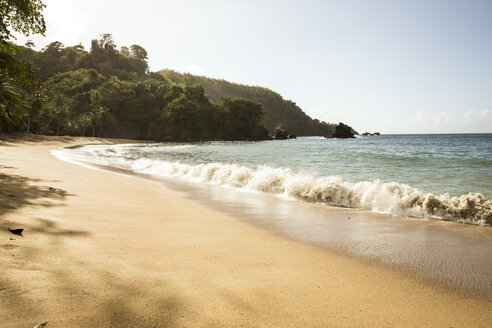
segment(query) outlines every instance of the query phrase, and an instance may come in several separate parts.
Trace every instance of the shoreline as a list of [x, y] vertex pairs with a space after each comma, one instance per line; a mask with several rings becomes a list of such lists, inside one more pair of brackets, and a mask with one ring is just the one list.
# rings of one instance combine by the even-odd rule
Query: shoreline
[[[247, 224], [255, 226], [286, 239], [308, 244], [375, 265], [399, 272], [417, 281], [423, 281], [432, 286], [455, 292], [464, 297], [480, 298], [492, 300], [492, 280], [486, 278], [492, 269], [492, 264], [488, 260], [492, 254], [492, 231], [490, 227], [436, 219], [413, 218], [369, 212], [363, 210], [308, 203], [298, 200], [284, 200], [270, 194], [252, 194], [228, 189], [222, 190], [220, 186], [198, 186], [169, 178], [165, 179], [114, 167], [96, 165], [93, 168], [161, 183], [167, 189], [179, 192], [184, 198], [223, 214], [232, 216]], [[420, 247], [419, 242], [427, 238], [423, 234], [430, 234], [442, 244], [453, 244], [453, 253]], [[282, 212], [291, 211], [296, 213], [275, 219], [275, 211], [259, 214], [259, 207], [279, 207], [283, 207]], [[336, 237], [328, 229], [334, 230], [343, 236], [350, 235], [351, 240], [347, 241]], [[465, 269], [461, 267], [461, 260], [472, 255], [473, 259]], [[350, 227], [355, 220], [366, 226], [363, 230]], [[249, 207], [238, 205], [244, 195], [248, 196]], [[410, 234], [404, 243], [398, 240], [400, 234]], [[369, 235], [384, 234], [384, 239], [378, 240]], [[310, 217], [309, 223], [303, 224], [302, 217]], [[352, 217], [351, 223], [346, 224], [346, 217]], [[220, 198], [223, 193], [227, 194], [224, 200]], [[326, 233], [326, 239], [319, 238]], [[430, 241], [438, 247], [437, 242]], [[362, 244], [366, 249], [361, 250]], [[250, 205], [254, 201], [254, 208]]]
[[[121, 167], [93, 163], [61, 153], [52, 153], [58, 158], [68, 162], [94, 169], [127, 175], [161, 183], [166, 188], [177, 192], [185, 198], [223, 214], [229, 215], [290, 240], [312, 244], [346, 256], [358, 258], [405, 274], [410, 277], [420, 281], [425, 281], [430, 285], [454, 292], [466, 297], [476, 297], [492, 300], [492, 280], [487, 278], [492, 270], [492, 262], [487, 260], [492, 257], [492, 230], [486, 226], [450, 220], [417, 218], [371, 212], [365, 210], [331, 206], [294, 199], [286, 200], [276, 194], [257, 192], [205, 183], [196, 183], [173, 177], [168, 177], [135, 171]], [[352, 220], [346, 221], [349, 216]]]
[[[49, 321], [51, 326], [153, 326], [164, 325], [185, 327], [204, 326], [400, 326], [414, 327], [421, 326], [488, 327], [492, 321], [492, 304], [488, 300], [465, 297], [434, 287], [389, 269], [298, 241], [289, 240], [187, 199], [155, 182], [90, 169], [61, 161], [49, 154], [50, 149], [82, 142], [112, 142], [107, 140], [88, 138], [47, 138], [41, 141], [0, 142], [0, 172], [3, 180], [0, 191], [1, 222], [0, 313], [7, 327], [17, 327]], [[25, 227], [24, 237], [13, 237], [6, 229], [10, 224]], [[51, 186], [57, 190], [51, 193], [47, 188]]]
[[[492, 280], [486, 278], [492, 269], [492, 264], [487, 259], [492, 256], [492, 232], [491, 227], [438, 219], [423, 219], [370, 212], [359, 209], [346, 208], [306, 202], [299, 200], [285, 200], [270, 194], [256, 194], [213, 185], [199, 185], [173, 178], [163, 178], [122, 168], [96, 164], [79, 163], [75, 162], [70, 163], [106, 172], [129, 176], [160, 184], [167, 189], [179, 193], [180, 197], [223, 214], [231, 216], [248, 224], [295, 242], [305, 243], [324, 249], [342, 256], [346, 256], [400, 273], [419, 282], [425, 281], [430, 286], [456, 293], [461, 296], [488, 300], [492, 300]], [[438, 241], [429, 241], [436, 247], [453, 244], [453, 252], [420, 247], [419, 243], [430, 234]], [[275, 220], [275, 211], [259, 214], [261, 207], [279, 207], [283, 207], [282, 212], [291, 211], [296, 213]], [[347, 216], [366, 226], [364, 232], [345, 224]], [[359, 240], [342, 241], [326, 229], [336, 230], [338, 234], [349, 234], [352, 240], [356, 234]], [[467, 268], [462, 268], [462, 259], [473, 257]], [[403, 243], [398, 240], [401, 233], [410, 235]], [[384, 240], [377, 240], [369, 235], [385, 234]], [[244, 195], [248, 196], [248, 206], [241, 206]], [[303, 226], [301, 217], [310, 217], [309, 223]], [[324, 234], [328, 235], [325, 240], [318, 238]], [[367, 249], [361, 251], [361, 244]], [[369, 230], [368, 225], [374, 226]], [[298, 211], [299, 207], [305, 210]], [[329, 221], [323, 220], [329, 217]]]
[[[154, 176], [229, 187], [262, 194], [274, 194], [283, 199], [296, 199], [311, 203], [321, 203], [346, 208], [358, 208], [368, 212], [426, 219], [434, 219], [486, 226], [492, 225], [492, 201], [485, 196], [491, 191], [479, 183], [474, 188], [463, 186], [459, 181], [467, 176], [472, 180], [480, 174], [486, 174], [484, 165], [477, 167], [475, 173], [471, 170], [452, 183], [433, 168], [423, 166], [415, 171], [398, 169], [401, 165], [402, 158], [396, 158], [392, 165], [390, 160], [376, 167], [385, 167], [385, 171], [390, 172], [387, 177], [381, 180], [374, 176], [374, 168], [377, 161], [367, 160], [369, 175], [363, 173], [366, 169], [358, 163], [347, 168], [347, 176], [343, 174], [341, 163], [319, 165], [317, 159], [311, 158], [308, 151], [303, 156], [314, 161], [306, 161], [298, 167], [294, 165], [299, 159], [286, 160], [285, 152], [294, 157], [296, 152], [313, 147], [314, 154], [322, 148], [327, 151], [332, 147], [323, 142], [299, 138], [292, 146], [278, 145], [274, 142], [262, 143], [249, 143], [159, 144], [108, 146], [103, 147], [89, 146], [77, 150], [65, 149], [53, 152], [62, 159], [84, 165], [91, 164], [104, 165], [127, 169], [140, 173], [145, 173]], [[359, 153], [357, 149], [366, 147], [357, 143], [351, 146], [358, 148], [347, 153], [348, 161]], [[441, 184], [442, 189], [422, 189], [425, 184], [437, 186]], [[422, 179], [421, 183], [414, 181], [420, 176], [433, 177], [436, 173], [436, 179]], [[341, 144], [335, 145], [334, 156], [340, 156]], [[401, 180], [393, 175], [400, 171], [404, 172]], [[449, 164], [456, 171], [461, 163]], [[265, 156], [256, 157], [255, 153], [267, 152]], [[365, 145], [374, 151], [375, 144]], [[484, 193], [467, 191], [483, 189]], [[450, 193], [459, 188], [463, 193]], [[390, 165], [396, 168], [394, 172]]]

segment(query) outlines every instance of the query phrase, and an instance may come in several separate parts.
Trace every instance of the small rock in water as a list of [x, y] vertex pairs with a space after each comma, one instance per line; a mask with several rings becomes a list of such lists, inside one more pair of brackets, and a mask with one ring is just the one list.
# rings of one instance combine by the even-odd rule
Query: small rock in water
[[52, 187], [49, 187], [49, 190], [52, 191], [56, 191], [56, 189]]
[[49, 323], [47, 322], [43, 322], [33, 327], [34, 328], [40, 328], [44, 327]]
[[350, 217], [346, 218], [349, 219], [350, 219]]
[[23, 236], [22, 235], [22, 233], [24, 229], [21, 228], [17, 229], [10, 229], [9, 227], [9, 231], [14, 234], [19, 235]]
[[16, 240], [17, 239], [11, 237], [8, 239], [12, 240]]

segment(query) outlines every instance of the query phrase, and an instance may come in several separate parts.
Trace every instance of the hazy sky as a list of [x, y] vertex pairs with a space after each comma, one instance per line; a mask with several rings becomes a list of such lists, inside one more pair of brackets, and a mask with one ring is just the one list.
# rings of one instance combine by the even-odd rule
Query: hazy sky
[[[171, 1], [43, 0], [47, 7], [44, 12], [47, 25], [46, 37], [30, 36], [39, 49], [55, 39], [67, 46], [82, 43], [89, 51], [90, 41], [103, 33], [112, 33], [117, 46], [142, 45], [149, 54], [149, 64], [152, 71], [168, 68], [246, 84], [268, 87], [295, 102], [310, 116], [329, 122], [343, 121], [360, 132], [405, 133], [492, 132], [492, 1], [415, 0], [303, 1], [247, 1], [177, 0]], [[26, 38], [19, 38], [18, 43], [24, 42]]]

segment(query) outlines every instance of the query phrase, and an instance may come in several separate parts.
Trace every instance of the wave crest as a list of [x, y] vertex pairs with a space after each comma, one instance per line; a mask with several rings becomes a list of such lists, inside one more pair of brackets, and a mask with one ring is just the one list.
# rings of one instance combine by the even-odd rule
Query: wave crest
[[315, 177], [308, 174], [293, 173], [290, 169], [265, 166], [259, 166], [254, 169], [238, 165], [215, 163], [192, 165], [176, 162], [170, 162], [141, 159], [132, 164], [133, 169], [152, 174], [175, 177], [196, 182], [209, 183], [275, 194], [311, 202], [323, 203], [335, 206], [354, 208], [383, 213], [415, 217], [435, 218], [484, 225], [492, 225], [492, 201], [488, 200], [480, 193], [471, 193], [457, 197], [452, 197], [448, 194], [437, 194], [427, 193], [407, 185], [394, 182], [384, 183], [378, 180], [353, 183], [336, 176]]
[[[338, 176], [325, 176], [319, 177], [308, 174], [296, 173], [287, 168], [277, 168], [266, 166], [259, 166], [252, 168], [233, 164], [211, 163], [191, 165], [184, 163], [141, 158], [137, 159], [126, 158], [118, 156], [100, 156], [102, 153], [91, 151], [85, 159], [98, 164], [122, 167], [135, 171], [160, 176], [173, 177], [196, 182], [228, 186], [245, 190], [270, 193], [285, 197], [298, 199], [306, 201], [359, 209], [382, 213], [413, 217], [434, 218], [483, 225], [492, 225], [492, 201], [486, 199], [481, 193], [471, 193], [457, 197], [452, 197], [448, 194], [434, 194], [425, 192], [407, 185], [394, 182], [385, 183], [378, 180], [371, 181], [349, 182]], [[77, 152], [72, 158], [80, 160], [81, 153]], [[74, 152], [78, 150], [63, 150]]]

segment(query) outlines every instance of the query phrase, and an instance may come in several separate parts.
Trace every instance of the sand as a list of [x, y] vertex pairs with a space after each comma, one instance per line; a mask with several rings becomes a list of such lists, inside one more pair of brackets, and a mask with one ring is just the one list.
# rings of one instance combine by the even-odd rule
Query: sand
[[[396, 272], [366, 260], [342, 255], [328, 249], [288, 239], [186, 199], [157, 183], [132, 176], [90, 169], [58, 160], [49, 153], [51, 149], [77, 144], [123, 142], [119, 140], [85, 138], [21, 136], [15, 139], [3, 137], [0, 146], [0, 327], [30, 327], [48, 320], [48, 327], [433, 327], [492, 327], [492, 301], [485, 299], [466, 297], [448, 290], [442, 290], [403, 272]], [[25, 228], [23, 237], [11, 234], [7, 228]]]

